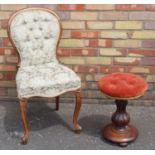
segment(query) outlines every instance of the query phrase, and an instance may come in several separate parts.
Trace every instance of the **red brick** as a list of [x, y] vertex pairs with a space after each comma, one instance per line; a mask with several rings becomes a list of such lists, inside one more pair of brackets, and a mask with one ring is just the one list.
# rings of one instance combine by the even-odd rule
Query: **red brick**
[[2, 20], [1, 23], [1, 28], [6, 29], [7, 29], [8, 24], [8, 20]]
[[147, 68], [149, 68], [150, 73], [155, 73], [155, 67], [153, 66], [148, 66], [147, 64]]
[[15, 48], [5, 48], [4, 52], [6, 56], [7, 55], [17, 55], [18, 52], [17, 52]]
[[4, 38], [3, 41], [3, 46], [8, 47], [12, 46], [11, 42], [10, 42], [9, 38]]
[[90, 66], [84, 65], [86, 66], [81, 65], [83, 66], [79, 65], [77, 66], [73, 66], [73, 70], [76, 72], [81, 73], [97, 73], [98, 71], [98, 66]]
[[150, 11], [154, 11], [155, 9], [155, 4], [149, 4], [147, 5], [146, 6], [146, 10]]
[[0, 47], [4, 46], [3, 45], [3, 42], [1, 38], [0, 40]]
[[144, 57], [143, 59], [142, 57], [141, 64], [144, 65], [155, 65], [155, 57]]
[[97, 56], [98, 52], [98, 50], [97, 49], [89, 48], [91, 49], [87, 48], [83, 48], [85, 49], [71, 49], [71, 56]]
[[69, 20], [71, 21], [62, 21], [62, 25], [63, 29], [68, 30], [66, 29], [70, 30], [74, 30], [85, 29], [85, 22], [83, 21], [75, 21]]
[[116, 4], [116, 10], [127, 11], [140, 10], [144, 10], [145, 9], [145, 5], [143, 4]]
[[99, 39], [98, 46], [103, 47], [111, 48], [112, 46], [112, 40], [110, 39]]
[[0, 20], [4, 20], [9, 19], [9, 18], [12, 13], [13, 12], [10, 12], [0, 11]]
[[0, 87], [5, 88], [11, 87], [15, 87], [16, 85], [15, 81], [0, 81]]
[[98, 87], [97, 83], [92, 81], [93, 82], [85, 82], [85, 87], [83, 88], [90, 89], [98, 89]]
[[6, 90], [5, 88], [0, 88], [0, 96], [6, 96], [7, 95]]
[[[43, 7], [48, 8], [52, 10], [57, 10], [57, 4], [40, 4], [40, 7]], [[36, 3], [35, 5], [37, 5]], [[32, 5], [33, 5], [33, 4], [32, 3]], [[39, 5], [39, 4], [38, 3], [38, 5]]]
[[150, 48], [154, 48], [155, 46], [155, 40], [145, 40], [143, 41], [142, 42], [142, 47]]
[[89, 11], [89, 12], [84, 11], [86, 12], [82, 11], [84, 12], [81, 11], [79, 12], [71, 12], [70, 15], [70, 19], [73, 20], [81, 20], [79, 21], [83, 20], [87, 20], [85, 21], [92, 20], [97, 20], [98, 18], [98, 13], [96, 12]]
[[96, 31], [72, 31], [71, 34], [72, 38], [98, 38], [98, 32]]
[[0, 71], [16, 71], [16, 66], [10, 65], [5, 65], [1, 64], [0, 67]]
[[71, 56], [82, 56], [82, 49], [76, 49], [78, 48], [74, 49], [71, 49]]
[[140, 58], [126, 57], [115, 57], [113, 60], [113, 64], [118, 65], [134, 65], [132, 66], [136, 65], [139, 65], [140, 63], [141, 58], [140, 60]]
[[42, 4], [27, 4], [28, 7], [44, 7], [44, 5]]
[[35, 7], [48, 8], [52, 10], [57, 10], [57, 4], [27, 4], [27, 7]]
[[155, 12], [152, 12], [148, 11], [150, 12], [142, 11], [137, 11], [133, 12], [130, 12], [129, 15], [129, 19], [132, 20], [147, 20], [147, 21], [151, 20], [155, 20]]
[[114, 56], [126, 56], [127, 50], [122, 48], [100, 48], [99, 51], [99, 55], [104, 56], [109, 56], [113, 57]]
[[0, 55], [4, 55], [4, 48], [0, 48]]
[[4, 48], [0, 48], [0, 55], [5, 55], [3, 54], [8, 55], [16, 55], [17, 53], [15, 49], [11, 48], [7, 48], [3, 47]]
[[63, 30], [62, 33], [61, 38], [70, 38], [71, 36], [71, 31], [69, 30]]
[[18, 63], [18, 57], [16, 56], [7, 56], [6, 58], [6, 62], [11, 63]]
[[152, 69], [155, 67], [149, 66], [145, 67], [141, 66], [127, 66], [127, 72], [136, 73], [138, 73], [141, 74], [139, 73], [144, 74], [148, 74], [153, 71], [155, 70], [155, 69]]
[[3, 79], [3, 75], [4, 74], [0, 73], [0, 79]]
[[21, 9], [25, 8], [28, 6], [25, 4], [1, 4], [1, 10], [13, 11], [12, 10], [14, 11], [15, 9], [15, 11]]
[[112, 40], [111, 39], [107, 39], [106, 42], [106, 46], [107, 48], [111, 48], [112, 46]]
[[17, 73], [13, 72], [11, 73], [10, 71], [8, 74], [7, 72], [4, 76], [6, 80], [15, 80], [16, 74]]
[[58, 51], [58, 55], [61, 56], [70, 56], [70, 48], [59, 48]]
[[102, 20], [109, 20], [107, 21], [114, 20], [128, 20], [128, 12], [119, 11], [115, 12], [117, 11], [114, 12], [114, 11], [109, 12], [111, 11], [106, 12], [105, 10], [104, 12], [100, 12], [99, 15], [99, 19]]
[[125, 72], [126, 71], [126, 67], [124, 66], [100, 66], [100, 68], [99, 72], [105, 74], [103, 73], [107, 73], [120, 72]]
[[145, 21], [144, 26], [145, 29], [155, 29], [155, 21]]
[[67, 10], [73, 10], [80, 11], [84, 10], [84, 4], [59, 4], [58, 6], [58, 10], [64, 10], [62, 11]]
[[69, 20], [70, 18], [70, 14], [71, 13], [62, 11], [60, 12], [56, 12], [62, 21], [63, 20]]
[[129, 55], [134, 56], [134, 54], [138, 56], [138, 55], [141, 56], [155, 56], [155, 50], [149, 49], [129, 49], [128, 51], [128, 55], [131, 56]]
[[86, 40], [86, 46], [94, 47], [98, 47], [98, 40], [96, 39], [92, 39], [90, 40]]
[[100, 11], [107, 10], [114, 10], [115, 9], [115, 5], [113, 4], [86, 4], [85, 8], [87, 9], [85, 10], [102, 10]]

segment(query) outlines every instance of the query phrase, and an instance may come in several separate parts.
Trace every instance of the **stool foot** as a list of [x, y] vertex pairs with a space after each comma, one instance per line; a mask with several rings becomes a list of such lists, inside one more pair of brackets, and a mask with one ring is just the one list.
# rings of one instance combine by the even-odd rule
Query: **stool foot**
[[129, 114], [126, 111], [126, 106], [128, 102], [127, 100], [116, 100], [116, 104], [117, 108], [116, 112], [112, 115], [112, 123], [108, 125], [105, 127], [104, 128], [102, 132], [104, 138], [110, 141], [114, 142], [118, 144], [122, 147], [126, 147], [128, 144], [128, 143], [133, 141], [137, 138], [138, 134], [138, 131], [134, 126], [129, 124], [130, 118]]
[[28, 141], [28, 136], [24, 136], [22, 139], [21, 144], [26, 145]]
[[128, 143], [120, 143], [119, 145], [122, 147], [127, 147], [128, 145]]
[[128, 146], [128, 142], [129, 143], [133, 141], [137, 138], [138, 134], [138, 131], [134, 126], [130, 125], [126, 126], [126, 127], [121, 129], [116, 127], [114, 124], [110, 124], [105, 127], [104, 128], [102, 132], [103, 137], [108, 140], [112, 142], [117, 143], [119, 146], [124, 147]]

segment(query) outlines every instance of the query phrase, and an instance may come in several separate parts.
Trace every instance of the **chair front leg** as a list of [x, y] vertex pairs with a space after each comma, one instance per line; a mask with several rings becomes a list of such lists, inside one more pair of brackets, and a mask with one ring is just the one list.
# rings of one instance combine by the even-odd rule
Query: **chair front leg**
[[82, 94], [80, 90], [78, 90], [75, 92], [76, 98], [76, 103], [74, 112], [73, 121], [74, 128], [76, 133], [80, 133], [82, 129], [82, 128], [78, 123], [78, 118], [81, 107], [82, 101]]
[[58, 96], [54, 99], [56, 99], [56, 111], [60, 110], [59, 109], [59, 96]]
[[27, 99], [22, 99], [19, 101], [20, 109], [21, 117], [23, 125], [25, 131], [24, 132], [24, 136], [22, 138], [22, 142], [20, 143], [24, 144], [27, 144], [28, 139], [29, 135], [29, 130], [30, 132], [28, 125], [27, 119], [26, 112], [25, 113], [27, 103]]

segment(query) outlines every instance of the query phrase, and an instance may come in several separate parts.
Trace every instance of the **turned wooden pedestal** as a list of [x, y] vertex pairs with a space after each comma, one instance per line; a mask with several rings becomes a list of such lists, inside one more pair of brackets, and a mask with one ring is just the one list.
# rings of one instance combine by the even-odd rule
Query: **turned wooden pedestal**
[[108, 125], [105, 127], [104, 128], [102, 132], [104, 138], [108, 140], [116, 143], [123, 147], [125, 147], [129, 144], [128, 143], [133, 141], [137, 138], [138, 134], [138, 130], [132, 125], [129, 124], [130, 120], [130, 116], [129, 115], [126, 111], [126, 107], [128, 103], [128, 101], [126, 100], [117, 100], [115, 101], [117, 108], [116, 112], [112, 115], [112, 123]]

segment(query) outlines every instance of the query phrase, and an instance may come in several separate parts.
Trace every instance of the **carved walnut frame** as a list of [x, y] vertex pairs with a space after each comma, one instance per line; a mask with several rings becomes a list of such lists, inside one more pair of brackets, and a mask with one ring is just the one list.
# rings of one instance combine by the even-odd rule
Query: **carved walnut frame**
[[[24, 8], [26, 9], [22, 9], [14, 13], [10, 18], [8, 22], [8, 35], [11, 42], [14, 48], [18, 51], [12, 38], [11, 39], [10, 26], [12, 21], [15, 17], [17, 15], [22, 12], [29, 10], [41, 10], [46, 11], [52, 14], [56, 17], [57, 17], [59, 24], [60, 28], [60, 32], [59, 37], [56, 48], [56, 51], [57, 51], [60, 40], [60, 39], [62, 32], [62, 26], [59, 18], [56, 14], [56, 13], [49, 9], [45, 8]], [[22, 144], [26, 144], [28, 140], [30, 130], [28, 124], [26, 112], [26, 108], [28, 101], [29, 98], [21, 98], [23, 99], [19, 99], [19, 105], [21, 116], [22, 121], [25, 132], [24, 131], [24, 136], [22, 138]], [[80, 133], [80, 132], [82, 129], [78, 122], [78, 117], [80, 112], [82, 101], [82, 94], [80, 89], [78, 89], [74, 91], [71, 92], [74, 92], [76, 97], [76, 103], [74, 112], [73, 117], [73, 123], [74, 129], [76, 133]], [[56, 110], [59, 110], [59, 96], [54, 97], [56, 98]], [[17, 51], [18, 57], [18, 59], [17, 70], [20, 66], [20, 62], [21, 62], [19, 53]], [[57, 52], [56, 52], [56, 56], [58, 61], [59, 61]], [[64, 94], [63, 92], [61, 95]]]

